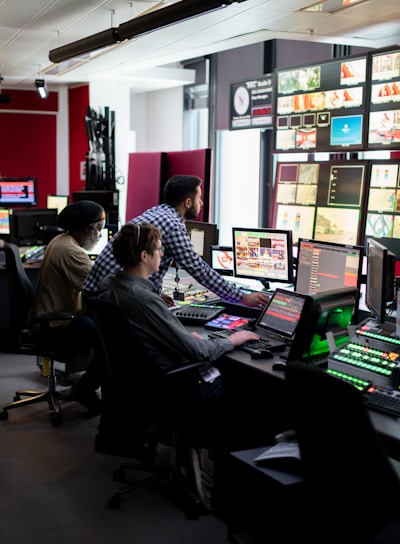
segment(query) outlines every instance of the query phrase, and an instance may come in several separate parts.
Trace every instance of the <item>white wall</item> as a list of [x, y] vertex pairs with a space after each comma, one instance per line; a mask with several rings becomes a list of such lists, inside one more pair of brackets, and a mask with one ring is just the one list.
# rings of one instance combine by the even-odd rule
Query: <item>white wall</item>
[[131, 98], [131, 122], [130, 129], [135, 132], [136, 147], [135, 151], [141, 152], [164, 151], [179, 151], [183, 149], [183, 87], [176, 87], [142, 94], [134, 94]]

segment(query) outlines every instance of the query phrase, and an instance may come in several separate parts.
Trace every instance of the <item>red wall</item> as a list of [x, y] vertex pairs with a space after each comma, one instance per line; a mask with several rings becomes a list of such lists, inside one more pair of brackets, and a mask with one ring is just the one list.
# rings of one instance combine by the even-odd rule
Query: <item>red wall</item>
[[[48, 194], [56, 194], [57, 180], [57, 114], [59, 109], [58, 92], [50, 92], [47, 99], [41, 99], [35, 90], [27, 91], [7, 90], [7, 94], [11, 94], [11, 102], [7, 104], [0, 104], [0, 176], [9, 177], [36, 177], [38, 181], [38, 207], [46, 207], [46, 198]], [[80, 180], [81, 161], [85, 161], [88, 147], [84, 118], [86, 113], [86, 108], [89, 104], [89, 85], [82, 86], [70, 89], [68, 94], [69, 110], [69, 163], [70, 175], [69, 182], [70, 192], [85, 189], [85, 181]]]
[[35, 91], [10, 91], [6, 92], [12, 96], [11, 104], [0, 104], [0, 175], [8, 177], [20, 177], [35, 176], [38, 181], [38, 207], [46, 207], [46, 194], [55, 194], [56, 188], [56, 116], [58, 109], [58, 93], [51, 92], [46, 100], [42, 100]]
[[89, 85], [83, 85], [78, 87], [70, 89], [68, 94], [69, 108], [69, 159], [70, 181], [70, 203], [73, 191], [81, 191], [86, 189], [86, 181], [80, 179], [80, 168], [81, 162], [86, 160], [86, 154], [89, 150], [85, 124], [84, 120], [86, 113], [86, 109], [89, 104]]

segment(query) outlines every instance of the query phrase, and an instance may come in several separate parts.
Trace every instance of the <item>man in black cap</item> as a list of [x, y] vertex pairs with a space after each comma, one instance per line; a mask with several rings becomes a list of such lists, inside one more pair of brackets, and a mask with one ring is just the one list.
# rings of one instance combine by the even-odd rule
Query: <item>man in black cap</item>
[[63, 321], [54, 321], [51, 325], [51, 333], [58, 345], [72, 346], [77, 353], [86, 352], [91, 346], [94, 350], [95, 356], [78, 382], [65, 392], [65, 400], [76, 400], [97, 414], [100, 409], [100, 400], [95, 392], [99, 387], [99, 362], [96, 357], [98, 342], [97, 332], [93, 320], [85, 314], [86, 309], [82, 293], [82, 284], [93, 263], [86, 252], [94, 247], [105, 224], [105, 210], [97, 203], [86, 199], [66, 206], [59, 215], [57, 224], [65, 231], [54, 238], [47, 246], [41, 266], [32, 311], [33, 316], [55, 312], [59, 314], [74, 315], [74, 319]]

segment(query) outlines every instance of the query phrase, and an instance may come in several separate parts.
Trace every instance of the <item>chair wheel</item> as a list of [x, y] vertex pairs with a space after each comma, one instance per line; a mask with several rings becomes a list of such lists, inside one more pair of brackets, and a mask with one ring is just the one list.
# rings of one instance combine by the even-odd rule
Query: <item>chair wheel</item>
[[15, 395], [13, 399], [14, 402], [20, 401], [21, 399], [22, 398], [18, 395]]
[[120, 495], [116, 495], [110, 499], [109, 500], [107, 504], [109, 509], [115, 510], [119, 508], [121, 504], [121, 500], [119, 496]]
[[8, 411], [3, 411], [1, 412], [0, 413], [0, 420], [8, 420], [9, 414], [8, 416]]
[[113, 478], [116, 482], [117, 481], [123, 482], [125, 479], [125, 473], [123, 469], [121, 468], [117, 468], [113, 473]]

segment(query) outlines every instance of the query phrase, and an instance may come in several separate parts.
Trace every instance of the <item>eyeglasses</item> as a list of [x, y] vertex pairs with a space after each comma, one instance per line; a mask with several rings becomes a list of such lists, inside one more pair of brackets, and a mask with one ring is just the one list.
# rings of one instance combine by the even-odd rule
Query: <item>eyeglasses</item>
[[162, 254], [163, 254], [165, 250], [164, 246], [160, 246], [159, 248], [154, 248], [161, 253]]

